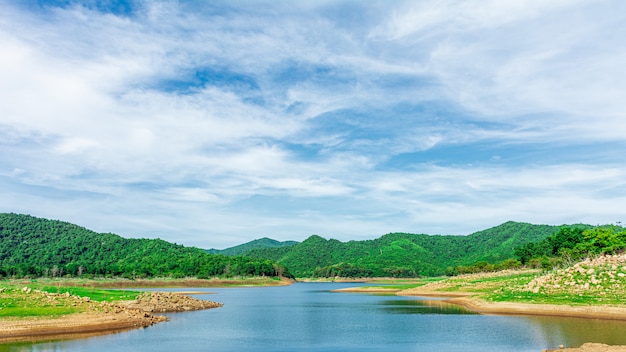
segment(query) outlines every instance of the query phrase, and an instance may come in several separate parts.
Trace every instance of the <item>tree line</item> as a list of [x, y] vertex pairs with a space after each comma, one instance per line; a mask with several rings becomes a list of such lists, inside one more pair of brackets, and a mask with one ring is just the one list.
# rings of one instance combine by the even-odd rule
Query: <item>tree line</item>
[[246, 252], [248, 256], [276, 261], [288, 267], [296, 277], [415, 277], [462, 274], [468, 270], [491, 270], [497, 268], [516, 266], [516, 262], [511, 260], [514, 256], [515, 247], [529, 242], [542, 240], [558, 231], [558, 227], [515, 222], [508, 222], [467, 236], [413, 234], [405, 233], [390, 233], [373, 240], [341, 242], [335, 239], [325, 239], [317, 235], [311, 236], [303, 242], [288, 247], [257, 249]]
[[514, 256], [509, 259], [495, 263], [480, 261], [467, 266], [448, 267], [446, 274], [453, 275], [482, 272], [488, 272], [523, 267], [550, 270], [554, 268], [567, 267], [586, 258], [601, 255], [609, 255], [623, 253], [626, 248], [626, 230], [618, 224], [594, 226], [578, 224], [559, 227], [558, 231], [542, 240], [529, 242], [514, 248]]
[[548, 237], [541, 241], [531, 242], [515, 248], [515, 256], [523, 265], [540, 268], [549, 268], [567, 265], [590, 256], [623, 253], [626, 248], [626, 229], [618, 224], [591, 227], [587, 226], [563, 226], [553, 235]]
[[259, 276], [279, 276], [292, 277], [287, 268], [269, 259], [261, 259], [242, 256], [234, 257], [208, 254], [202, 249], [175, 244], [159, 239], [130, 239], [108, 233], [97, 233], [82, 227], [62, 221], [44, 219], [22, 214], [2, 213], [0, 217], [0, 278], [43, 277], [116, 277], [135, 278], [168, 277], [178, 278], [187, 277], [207, 278], [212, 277]]

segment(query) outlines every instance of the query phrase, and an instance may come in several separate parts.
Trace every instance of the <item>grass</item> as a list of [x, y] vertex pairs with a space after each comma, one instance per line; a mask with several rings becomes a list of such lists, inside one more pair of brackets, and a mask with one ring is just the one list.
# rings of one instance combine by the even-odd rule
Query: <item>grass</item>
[[[230, 287], [253, 286], [272, 286], [284, 284], [280, 279], [268, 277], [259, 277], [255, 278], [201, 279], [189, 278], [181, 279], [159, 278], [147, 280], [103, 279], [94, 280], [88, 279], [32, 279], [0, 281], [0, 318], [14, 317], [16, 318], [41, 316], [51, 317], [83, 312], [87, 310], [97, 309], [98, 304], [85, 304], [86, 300], [77, 299], [76, 296], [84, 298], [88, 297], [90, 302], [108, 302], [134, 299], [142, 292], [134, 290], [128, 290], [128, 288], [148, 287]], [[35, 291], [41, 291], [53, 294], [54, 295], [44, 295]], [[30, 293], [23, 291], [24, 286], [31, 291]]]
[[[135, 291], [107, 290], [97, 288], [52, 286], [48, 282], [40, 283], [33, 281], [27, 284], [21, 283], [0, 283], [0, 317], [27, 317], [42, 316], [51, 317], [83, 312], [98, 306], [93, 304], [86, 304], [87, 300], [75, 297], [88, 297], [90, 301], [97, 302], [127, 300], [135, 299], [141, 292]], [[45, 295], [37, 291], [51, 293], [54, 295]]]
[[[92, 287], [72, 287], [50, 286], [42, 286], [37, 289], [45, 292], [63, 294], [68, 293], [71, 295], [82, 297], [88, 297], [92, 300], [100, 302], [105, 301], [109, 302], [113, 301], [130, 300], [136, 299], [136, 297], [142, 292], [138, 291], [114, 290], [99, 289]], [[37, 287], [35, 284], [33, 287]]]
[[600, 305], [623, 306], [625, 302], [624, 295], [612, 297], [584, 294], [571, 294], [565, 293], [561, 294], [535, 293], [526, 291], [508, 290], [505, 289], [501, 292], [485, 295], [484, 298], [490, 301], [499, 302], [512, 302], [525, 303], [544, 304], [567, 305], [577, 306], [584, 305]]
[[39, 295], [26, 294], [20, 290], [12, 288], [5, 288], [4, 292], [0, 293], [0, 317], [21, 317], [44, 316], [57, 316], [81, 312], [85, 310], [80, 306], [74, 306], [64, 298], [56, 299], [48, 299]]
[[[626, 291], [623, 284], [618, 285], [613, 281], [606, 280], [588, 289], [580, 289], [580, 285], [576, 286], [572, 283], [567, 285], [563, 282], [572, 282], [568, 277], [572, 270], [564, 270], [542, 273], [537, 271], [520, 270], [497, 273], [474, 274], [448, 278], [434, 282], [429, 289], [444, 293], [449, 292], [459, 293], [461, 292], [474, 293], [476, 297], [489, 301], [543, 304], [569, 305], [576, 306], [581, 305], [626, 306]], [[534, 285], [541, 285], [540, 289], [533, 290]]]

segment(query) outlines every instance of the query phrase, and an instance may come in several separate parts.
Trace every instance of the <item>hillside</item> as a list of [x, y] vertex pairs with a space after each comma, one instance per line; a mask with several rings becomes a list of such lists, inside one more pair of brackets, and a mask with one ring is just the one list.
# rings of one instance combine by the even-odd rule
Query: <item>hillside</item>
[[[509, 270], [493, 273], [482, 273], [462, 275], [432, 282], [402, 291], [400, 295], [418, 295], [439, 293], [443, 296], [451, 292], [461, 295], [468, 294], [488, 302], [508, 302], [540, 304], [551, 304], [566, 305], [565, 309], [577, 306], [623, 306], [626, 301], [626, 253], [592, 255], [583, 260], [561, 268], [548, 271], [534, 270]], [[590, 317], [598, 318], [602, 316], [602, 312], [591, 309], [577, 313], [591, 313]], [[571, 309], [565, 316], [574, 316]], [[539, 305], [539, 309], [548, 309]]]
[[444, 274], [449, 267], [474, 264], [480, 261], [495, 263], [514, 257], [514, 247], [530, 242], [540, 241], [558, 231], [559, 227], [547, 225], [537, 225], [515, 222], [508, 222], [498, 226], [466, 236], [412, 234], [402, 233], [391, 233], [373, 240], [341, 242], [333, 239], [327, 240], [315, 234], [301, 243], [290, 247], [251, 250], [245, 254], [253, 257], [273, 260], [288, 267], [292, 273], [298, 277], [319, 276], [325, 277], [334, 276], [371, 276], [375, 277], [386, 276], [408, 277], [413, 276], [431, 276]]
[[180, 277], [249, 276], [262, 275], [266, 276], [289, 275], [285, 268], [269, 260], [243, 257], [229, 257], [208, 254], [202, 249], [174, 244], [158, 239], [129, 239], [110, 233], [98, 233], [70, 223], [33, 217], [28, 215], [1, 213], [0, 218], [0, 277], [27, 277], [96, 276], [121, 276], [130, 278], [163, 276]]
[[258, 239], [239, 245], [221, 250], [215, 249], [210, 249], [205, 251], [211, 254], [219, 254], [229, 256], [235, 256], [244, 254], [246, 252], [256, 249], [276, 248], [283, 247], [287, 247], [295, 245], [300, 242], [294, 241], [285, 241], [283, 242], [265, 237], [264, 238]]

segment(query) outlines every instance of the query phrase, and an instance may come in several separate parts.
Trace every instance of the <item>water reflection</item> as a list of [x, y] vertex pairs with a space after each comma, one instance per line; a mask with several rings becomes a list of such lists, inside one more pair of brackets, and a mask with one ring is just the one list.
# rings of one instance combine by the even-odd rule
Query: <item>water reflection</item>
[[386, 300], [381, 302], [378, 304], [382, 305], [384, 310], [389, 313], [400, 314], [452, 314], [456, 315], [471, 314], [478, 314], [468, 310], [463, 307], [445, 302], [441, 300]]
[[597, 319], [569, 318], [547, 317], [527, 317], [526, 319], [530, 322], [535, 334], [542, 336], [542, 339], [550, 346], [557, 346], [561, 344], [571, 347], [577, 347], [587, 342], [594, 342], [603, 343], [611, 345], [622, 345], [626, 344], [626, 322], [622, 321], [617, 321]]
[[137, 351], [163, 352], [192, 350], [229, 351], [307, 351], [358, 352], [377, 351], [518, 352], [535, 352], [560, 345], [578, 346], [585, 342], [598, 342], [612, 344], [626, 344], [626, 322], [565, 318], [481, 315], [432, 297], [407, 297], [354, 293], [335, 293], [330, 291], [348, 285], [336, 283], [300, 283], [286, 287], [210, 289], [214, 296], [198, 295], [199, 299], [210, 299], [224, 303], [224, 307], [212, 310], [169, 314], [170, 321], [144, 329], [117, 334], [85, 339], [37, 344], [18, 344], [0, 347], [0, 351], [85, 351], [96, 352]]

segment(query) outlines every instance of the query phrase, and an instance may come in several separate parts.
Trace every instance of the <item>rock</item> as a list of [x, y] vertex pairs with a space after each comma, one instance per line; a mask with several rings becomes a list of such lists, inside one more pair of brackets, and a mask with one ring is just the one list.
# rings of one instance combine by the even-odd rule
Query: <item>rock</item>
[[166, 312], [180, 312], [193, 310], [197, 310], [221, 307], [222, 304], [210, 301], [196, 299], [188, 296], [170, 292], [148, 292], [141, 295], [135, 301], [119, 302], [127, 307], [140, 309], [146, 312], [157, 312], [161, 313]]

